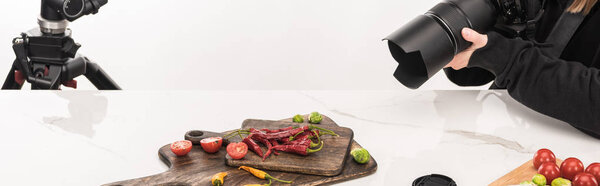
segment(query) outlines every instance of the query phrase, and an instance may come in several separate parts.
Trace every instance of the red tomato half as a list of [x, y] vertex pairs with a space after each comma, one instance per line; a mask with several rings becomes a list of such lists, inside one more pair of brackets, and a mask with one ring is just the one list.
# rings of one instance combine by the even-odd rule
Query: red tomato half
[[248, 145], [242, 142], [238, 142], [240, 143], [230, 143], [227, 147], [227, 149], [226, 149], [229, 156], [234, 159], [240, 159], [244, 158], [247, 153], [248, 149]]
[[171, 144], [170, 148], [173, 153], [178, 156], [184, 156], [190, 152], [192, 147], [192, 142], [187, 140], [183, 140], [185, 141], [178, 141]]
[[[554, 153], [551, 151], [547, 149], [539, 149], [534, 155], [533, 160], [534, 168], [538, 169], [541, 164], [547, 162], [551, 162], [556, 163], [556, 159]], [[548, 183], [550, 183], [549, 181]]]
[[600, 163], [593, 163], [589, 165], [585, 170], [585, 172], [590, 174], [594, 175], [594, 176], [596, 179], [596, 181], [600, 181]]
[[214, 153], [218, 152], [222, 145], [222, 138], [220, 137], [209, 137], [211, 138], [206, 138], [201, 140], [200, 142], [202, 147], [205, 152], [210, 153]]
[[558, 166], [553, 162], [546, 162], [542, 164], [541, 164], [538, 170], [538, 173], [543, 175], [545, 176], [547, 180], [546, 183], [551, 183], [552, 181], [553, 180], [559, 177], [560, 177], [560, 171]]
[[573, 182], [573, 186], [598, 186], [598, 182], [597, 181], [593, 175], [588, 173], [578, 173], [574, 178]]
[[580, 173], [584, 172], [584, 166], [582, 162], [579, 159], [571, 157], [566, 159], [562, 162], [560, 167], [561, 177], [562, 177], [569, 180], [573, 180], [574, 177], [579, 173]]

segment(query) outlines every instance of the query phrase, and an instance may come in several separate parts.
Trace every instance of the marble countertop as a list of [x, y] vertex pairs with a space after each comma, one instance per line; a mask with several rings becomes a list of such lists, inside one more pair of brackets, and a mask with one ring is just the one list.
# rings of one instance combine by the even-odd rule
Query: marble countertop
[[1, 166], [3, 184], [14, 185], [96, 185], [151, 175], [166, 171], [168, 167], [159, 160], [157, 152], [161, 146], [183, 138], [185, 132], [192, 129], [222, 131], [238, 128], [244, 119], [282, 119], [298, 114], [318, 111], [330, 117], [340, 125], [354, 129], [355, 140], [368, 150], [379, 163], [378, 171], [370, 176], [343, 183], [343, 185], [410, 185], [415, 178], [428, 174], [436, 173], [450, 176], [460, 185], [486, 185], [529, 160], [537, 149], [546, 147], [554, 151], [558, 158], [577, 157], [583, 161], [585, 165], [600, 160], [600, 141], [578, 131], [565, 123], [537, 113], [517, 103], [505, 91], [155, 91], [127, 91], [119, 92], [73, 91], [56, 92], [42, 91], [3, 91], [0, 95], [0, 146], [3, 162]]

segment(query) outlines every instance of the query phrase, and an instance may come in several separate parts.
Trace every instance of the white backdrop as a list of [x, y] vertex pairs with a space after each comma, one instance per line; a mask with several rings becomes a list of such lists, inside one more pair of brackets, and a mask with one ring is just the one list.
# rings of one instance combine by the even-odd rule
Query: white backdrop
[[[75, 40], [83, 45], [79, 52], [98, 62], [125, 90], [168, 90], [177, 89], [224, 90], [239, 89], [262, 90], [283, 89], [369, 89], [408, 90], [399, 83], [392, 76], [396, 63], [388, 52], [387, 45], [382, 39], [411, 19], [435, 5], [440, 0], [224, 0], [179, 0], [175, 1], [153, 0], [110, 0], [106, 6], [102, 7], [99, 14], [82, 18], [71, 24]], [[14, 59], [10, 41], [20, 33], [37, 26], [36, 18], [39, 13], [40, 0], [5, 1], [0, 1], [0, 76], [3, 80]], [[439, 73], [421, 89], [455, 89], [459, 88], [448, 81], [443, 73]], [[93, 89], [92, 85], [83, 77], [79, 79], [80, 89]], [[475, 87], [482, 90], [486, 87]]]

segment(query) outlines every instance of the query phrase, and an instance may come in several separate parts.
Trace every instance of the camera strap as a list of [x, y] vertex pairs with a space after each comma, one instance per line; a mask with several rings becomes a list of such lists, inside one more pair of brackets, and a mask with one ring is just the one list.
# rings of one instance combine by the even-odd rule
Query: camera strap
[[537, 25], [542, 16], [544, 12], [544, 9], [541, 9], [538, 13], [534, 19], [530, 20], [527, 21], [525, 29], [525, 36], [530, 40], [535, 40], [535, 36], [537, 27], [539, 25]]
[[[565, 10], [556, 23], [548, 37], [546, 39], [546, 43], [552, 44], [552, 47], [547, 48], [551, 54], [555, 55], [559, 58], [565, 48], [583, 21], [585, 16], [582, 12], [576, 13], [571, 13]], [[568, 4], [570, 5], [574, 0], [570, 0]]]
[[[533, 19], [528, 20], [525, 25], [525, 37], [529, 40], [535, 40], [535, 36], [537, 29], [538, 24], [545, 12], [545, 8], [546, 0], [543, 0], [540, 6], [539, 4], [539, 9], [533, 18]], [[528, 8], [529, 6], [528, 11], [531, 11], [536, 8], [534, 1], [529, 1]]]

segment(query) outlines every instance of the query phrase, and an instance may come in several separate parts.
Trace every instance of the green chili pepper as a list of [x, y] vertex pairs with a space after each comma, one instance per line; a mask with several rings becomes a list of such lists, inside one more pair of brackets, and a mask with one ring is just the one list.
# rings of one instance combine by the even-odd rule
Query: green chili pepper
[[317, 129], [321, 131], [324, 134], [329, 134], [333, 136], [339, 136], [339, 135], [332, 131], [328, 129], [323, 129], [325, 128], [318, 127], [314, 125], [309, 125], [309, 129], [314, 130], [312, 129]]

